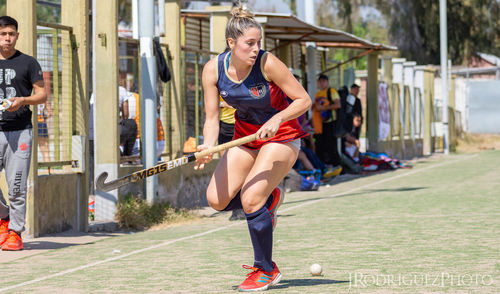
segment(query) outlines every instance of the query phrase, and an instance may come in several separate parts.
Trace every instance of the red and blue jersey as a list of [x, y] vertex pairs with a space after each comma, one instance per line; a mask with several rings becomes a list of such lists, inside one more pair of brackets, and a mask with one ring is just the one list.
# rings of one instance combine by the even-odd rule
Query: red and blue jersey
[[[233, 139], [237, 139], [254, 133], [259, 130], [261, 126], [277, 113], [283, 110], [289, 105], [287, 95], [273, 82], [268, 80], [263, 71], [263, 57], [267, 52], [261, 49], [255, 63], [247, 75], [241, 81], [237, 81], [231, 78], [227, 71], [230, 52], [221, 53], [218, 57], [218, 63], [217, 67], [218, 73], [217, 87], [220, 95], [227, 103], [236, 109], [235, 116], [235, 131]], [[244, 146], [251, 149], [259, 149], [264, 144], [270, 142], [280, 142], [285, 143], [305, 136], [306, 134], [302, 129], [297, 119], [293, 119], [282, 123], [278, 131], [274, 137], [267, 139], [254, 141]]]

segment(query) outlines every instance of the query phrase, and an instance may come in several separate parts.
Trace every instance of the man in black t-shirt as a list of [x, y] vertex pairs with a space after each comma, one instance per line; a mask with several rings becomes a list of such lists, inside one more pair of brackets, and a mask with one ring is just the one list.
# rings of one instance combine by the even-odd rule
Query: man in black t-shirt
[[24, 249], [20, 233], [24, 230], [26, 210], [26, 203], [27, 181], [30, 165], [32, 142], [32, 116], [29, 105], [43, 104], [46, 100], [46, 96], [41, 68], [39, 64], [33, 57], [26, 55], [15, 49], [16, 42], [19, 36], [17, 21], [9, 16], [0, 16], [0, 106], [7, 99], [11, 105], [5, 110], [0, 112], [0, 170], [5, 167], [5, 174], [8, 186], [8, 192], [9, 206], [5, 202], [4, 198], [0, 190], [0, 243], [2, 250], [19, 250]]

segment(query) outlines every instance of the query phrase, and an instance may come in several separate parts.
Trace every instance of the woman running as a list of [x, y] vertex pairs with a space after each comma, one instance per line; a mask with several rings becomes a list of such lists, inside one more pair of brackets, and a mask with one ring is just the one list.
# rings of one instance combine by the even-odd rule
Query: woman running
[[[302, 130], [296, 118], [308, 110], [311, 105], [311, 100], [307, 93], [284, 64], [273, 55], [261, 49], [262, 29], [251, 13], [240, 6], [234, 9], [226, 28], [226, 42], [230, 50], [215, 57], [206, 64], [202, 75], [206, 115], [203, 133], [204, 137], [204, 144], [198, 146], [198, 151], [214, 146], [217, 141], [219, 132], [219, 95], [230, 105], [236, 109], [234, 140], [256, 132], [257, 140], [243, 146], [229, 149], [222, 157], [215, 170], [207, 189], [207, 199], [210, 206], [218, 211], [227, 211], [243, 207], [247, 221], [254, 252], [254, 266], [242, 266], [252, 271], [238, 288], [239, 291], [250, 291], [265, 290], [270, 286], [277, 284], [281, 278], [281, 273], [272, 259], [273, 229], [276, 224], [277, 209], [284, 199], [283, 191], [278, 186], [296, 161], [300, 147], [300, 139], [306, 135]], [[195, 169], [201, 168], [213, 158], [209, 156], [197, 160]], [[294, 101], [288, 104], [287, 97]]]

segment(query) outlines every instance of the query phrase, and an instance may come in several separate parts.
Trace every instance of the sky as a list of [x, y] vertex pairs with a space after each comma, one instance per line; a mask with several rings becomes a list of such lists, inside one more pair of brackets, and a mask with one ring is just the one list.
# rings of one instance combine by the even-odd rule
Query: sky
[[249, 0], [249, 4], [252, 8], [253, 5], [253, 10], [258, 11], [272, 12], [281, 13], [291, 13], [291, 11], [288, 5], [284, 1], [280, 0], [275, 0], [271, 1], [267, 0]]
[[[248, 3], [252, 11], [261, 12], [268, 12], [287, 13], [291, 13], [289, 6], [282, 0], [271, 0], [273, 1], [265, 0], [249, 0]], [[193, 1], [189, 9], [198, 10], [203, 10], [210, 4], [206, 3], [201, 2]], [[231, 0], [226, 4], [231, 6]]]
[[[257, 12], [272, 12], [289, 14], [292, 13], [291, 10], [286, 2], [282, 0], [248, 0], [248, 4], [252, 11]], [[376, 19], [383, 22], [383, 17], [379, 11], [373, 7], [367, 6], [360, 6], [360, 15], [364, 21], [368, 21], [372, 19]], [[205, 10], [206, 6], [211, 5], [207, 2], [199, 1], [193, 1], [189, 9], [196, 10]], [[223, 5], [231, 5], [231, 1], [220, 3]], [[319, 0], [314, 0], [315, 2], [319, 2]], [[304, 0], [309, 1], [311, 0]]]

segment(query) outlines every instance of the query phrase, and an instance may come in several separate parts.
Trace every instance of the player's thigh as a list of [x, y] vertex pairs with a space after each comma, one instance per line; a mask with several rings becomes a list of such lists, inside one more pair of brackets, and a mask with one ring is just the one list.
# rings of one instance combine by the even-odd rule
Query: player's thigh
[[245, 180], [242, 189], [242, 202], [245, 212], [250, 213], [255, 211], [264, 205], [273, 189], [278, 186], [281, 181], [287, 174], [295, 162], [297, 158], [299, 150], [289, 143], [284, 144], [280, 143], [268, 143], [261, 148], [253, 165]]
[[207, 189], [207, 200], [211, 207], [218, 210], [223, 210], [241, 188], [247, 175], [255, 161], [256, 154], [249, 150], [243, 147], [236, 147], [227, 150], [220, 160], [215, 170]]

